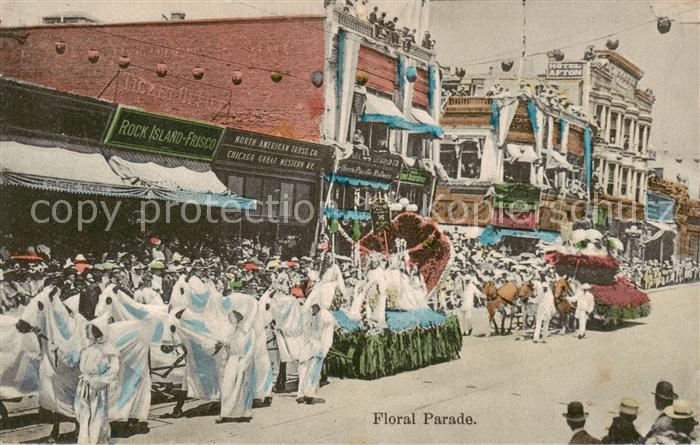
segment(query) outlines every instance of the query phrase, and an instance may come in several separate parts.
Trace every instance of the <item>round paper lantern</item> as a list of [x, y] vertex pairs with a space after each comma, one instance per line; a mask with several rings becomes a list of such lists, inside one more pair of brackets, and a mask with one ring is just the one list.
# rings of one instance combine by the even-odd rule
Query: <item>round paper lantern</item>
[[283, 79], [283, 75], [282, 73], [278, 71], [275, 71], [271, 73], [271, 80], [276, 83], [278, 83]]
[[62, 54], [65, 52], [66, 46], [65, 42], [61, 41], [57, 41], [55, 44], [55, 49], [58, 54]]
[[318, 88], [322, 86], [323, 84], [324, 77], [323, 72], [319, 71], [314, 71], [311, 75], [311, 81], [314, 86]]
[[606, 43], [606, 47], [610, 50], [616, 50], [619, 46], [619, 40], [617, 39], [608, 39]]
[[511, 59], [510, 61], [504, 61], [501, 63], [501, 67], [504, 72], [509, 72], [512, 68], [514, 63]]
[[660, 17], [657, 21], [657, 29], [659, 33], [664, 34], [670, 31], [672, 24], [671, 20], [667, 17]]
[[406, 71], [406, 78], [409, 82], [414, 83], [417, 79], [417, 71], [415, 66], [409, 66]]
[[409, 198], [402, 197], [398, 202], [402, 207], [406, 207], [407, 206], [411, 203], [410, 202], [408, 199]]
[[240, 85], [242, 82], [243, 77], [243, 73], [240, 71], [234, 71], [232, 74], [232, 83], [235, 85]]
[[202, 79], [204, 75], [204, 69], [199, 65], [195, 65], [192, 69], [192, 74], [195, 79], [198, 80]]
[[552, 51], [547, 54], [554, 59], [556, 61], [560, 61], [564, 60], [565, 54], [560, 49], [556, 49]]
[[360, 74], [356, 76], [356, 84], [359, 86], [363, 86], [368, 82], [368, 78], [366, 75]]
[[408, 204], [410, 205], [406, 206], [406, 211], [413, 212], [417, 212], [418, 210], [418, 206], [415, 204]]
[[94, 49], [90, 49], [87, 53], [87, 56], [90, 63], [97, 63], [100, 57], [100, 52]]
[[118, 64], [120, 68], [125, 69], [129, 67], [130, 65], [130, 59], [126, 54], [122, 54], [119, 58], [118, 60]]
[[156, 72], [159, 77], [164, 77], [167, 75], [168, 69], [168, 65], [163, 62], [161, 62], [157, 64], [156, 68]]

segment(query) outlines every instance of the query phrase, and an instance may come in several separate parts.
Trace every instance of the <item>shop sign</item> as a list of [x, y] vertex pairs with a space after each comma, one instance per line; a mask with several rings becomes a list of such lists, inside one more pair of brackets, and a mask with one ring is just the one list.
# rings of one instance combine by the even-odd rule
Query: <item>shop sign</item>
[[399, 176], [401, 169], [401, 158], [397, 155], [392, 154], [388, 152], [374, 152], [365, 157], [361, 151], [355, 150], [350, 158], [340, 161], [337, 170], [337, 175], [365, 179], [375, 180], [389, 182], [396, 180]]
[[216, 157], [216, 163], [220, 165], [264, 167], [294, 172], [316, 173], [320, 171], [321, 167], [330, 163], [332, 155], [330, 148], [321, 145], [237, 130], [227, 129], [223, 144]]
[[225, 128], [217, 125], [137, 110], [119, 106], [112, 120], [104, 140], [106, 145], [202, 160], [212, 161], [221, 141]]
[[382, 198], [376, 198], [370, 202], [370, 209], [372, 220], [373, 231], [376, 233], [386, 230], [391, 221], [391, 214], [389, 200]]
[[400, 181], [419, 185], [425, 185], [429, 182], [431, 178], [431, 174], [428, 172], [420, 169], [410, 168], [406, 168], [401, 171], [400, 177]]
[[548, 65], [547, 78], [579, 78], [583, 76], [583, 62], [550, 62]]

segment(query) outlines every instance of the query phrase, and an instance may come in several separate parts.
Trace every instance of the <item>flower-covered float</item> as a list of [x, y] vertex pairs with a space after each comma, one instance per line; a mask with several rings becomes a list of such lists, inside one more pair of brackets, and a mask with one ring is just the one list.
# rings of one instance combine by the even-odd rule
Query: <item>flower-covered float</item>
[[625, 248], [619, 240], [592, 228], [589, 221], [576, 222], [569, 240], [550, 246], [544, 260], [554, 266], [557, 273], [582, 283], [587, 283], [591, 285], [596, 304], [593, 316], [607, 326], [617, 326], [624, 320], [643, 318], [650, 314], [650, 302], [647, 294], [637, 289], [625, 275], [620, 273], [619, 262], [614, 256]]
[[462, 339], [457, 318], [433, 311], [428, 305], [428, 296], [437, 285], [450, 259], [450, 243], [434, 223], [424, 220], [416, 213], [406, 212], [399, 215], [381, 232], [374, 231], [359, 240], [362, 269], [361, 275], [346, 283], [347, 295], [343, 304], [334, 314], [338, 323], [333, 346], [326, 360], [326, 371], [329, 376], [374, 379], [457, 358], [461, 349]]

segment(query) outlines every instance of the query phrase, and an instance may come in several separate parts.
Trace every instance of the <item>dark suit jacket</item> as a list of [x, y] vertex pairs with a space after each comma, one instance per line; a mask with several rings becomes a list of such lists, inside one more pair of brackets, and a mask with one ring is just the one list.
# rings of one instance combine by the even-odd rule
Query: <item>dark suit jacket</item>
[[589, 434], [584, 430], [582, 430], [573, 435], [569, 443], [570, 444], [599, 444], [602, 442]]

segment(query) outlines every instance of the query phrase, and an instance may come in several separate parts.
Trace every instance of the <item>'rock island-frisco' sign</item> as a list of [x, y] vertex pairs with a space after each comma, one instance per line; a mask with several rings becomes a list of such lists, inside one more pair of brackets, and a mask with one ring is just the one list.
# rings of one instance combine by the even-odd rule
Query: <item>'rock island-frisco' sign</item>
[[213, 159], [224, 133], [224, 128], [216, 125], [136, 110], [120, 106], [114, 116], [104, 141], [105, 144], [125, 148], [210, 161]]

